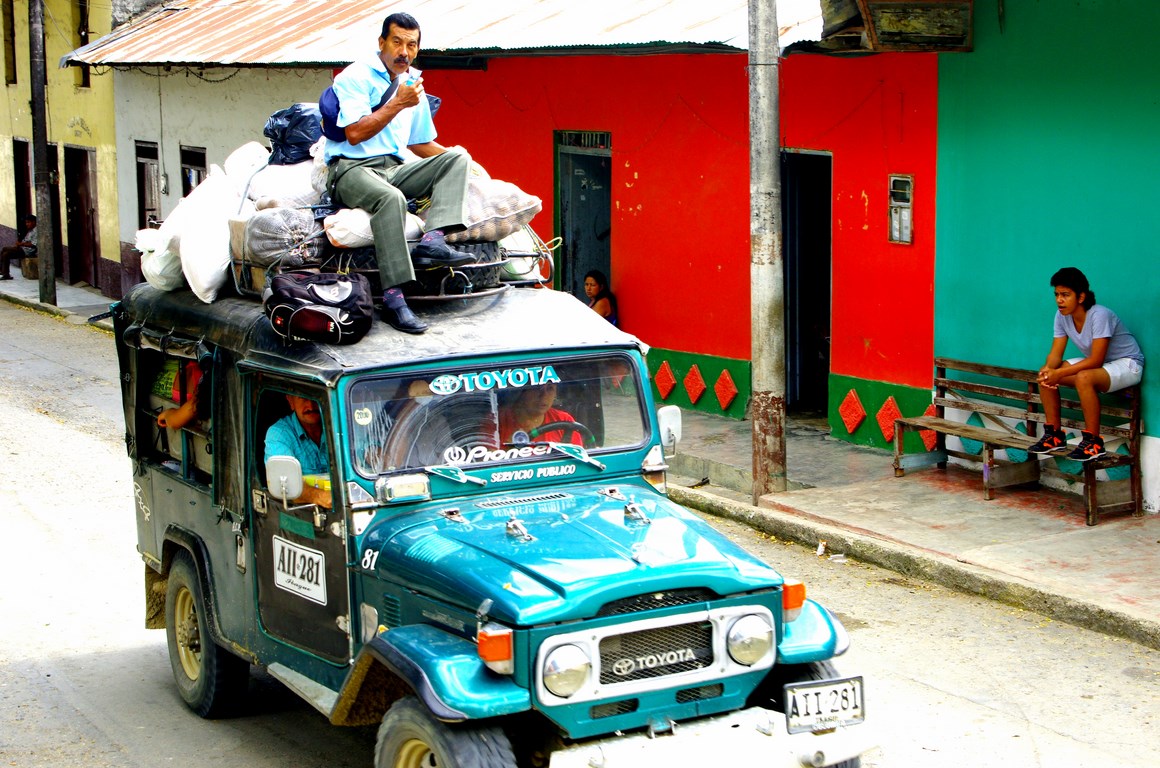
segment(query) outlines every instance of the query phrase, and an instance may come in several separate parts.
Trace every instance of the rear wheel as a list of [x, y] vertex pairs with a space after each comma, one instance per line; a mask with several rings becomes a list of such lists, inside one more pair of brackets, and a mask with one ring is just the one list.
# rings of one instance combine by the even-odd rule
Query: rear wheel
[[212, 718], [228, 714], [236, 707], [248, 684], [249, 663], [217, 646], [209, 634], [205, 604], [193, 559], [183, 550], [176, 555], [170, 568], [166, 597], [166, 630], [170, 660], [179, 693], [188, 706], [201, 717]]
[[451, 725], [438, 722], [416, 698], [408, 696], [394, 703], [385, 716], [379, 729], [375, 753], [375, 768], [515, 768], [516, 762], [509, 740], [499, 728]]

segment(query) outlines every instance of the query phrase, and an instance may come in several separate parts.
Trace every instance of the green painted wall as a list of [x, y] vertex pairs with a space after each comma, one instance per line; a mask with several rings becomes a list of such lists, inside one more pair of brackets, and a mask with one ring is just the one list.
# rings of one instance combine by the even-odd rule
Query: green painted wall
[[975, 2], [974, 52], [939, 57], [938, 208], [935, 283], [935, 354], [1022, 367], [1037, 367], [1043, 362], [1051, 342], [1054, 303], [1048, 278], [1061, 266], [1077, 266], [1087, 274], [1098, 301], [1115, 311], [1139, 339], [1149, 363], [1144, 380], [1145, 429], [1160, 422], [1160, 309], [1157, 274], [1160, 166], [1160, 59], [1152, 47], [1132, 40], [1131, 30], [1160, 29], [1160, 4], [1152, 0], [1072, 0], [1068, 2], [1005, 2], [1004, 29], [1000, 30], [998, 0]]
[[[737, 419], [744, 419], [751, 392], [751, 366], [750, 361], [681, 352], [653, 347], [647, 354], [647, 363], [654, 397], [658, 404], [677, 405], [684, 409], [690, 409]], [[724, 370], [727, 370], [738, 392], [728, 408], [722, 409], [713, 388]], [[697, 365], [707, 390], [693, 403], [684, 385], [684, 380], [693, 365]], [[666, 361], [677, 383], [666, 398], [662, 398], [657, 386], [656, 378], [659, 370]]]
[[[880, 424], [878, 415], [889, 398], [893, 397], [900, 416], [921, 416], [932, 401], [932, 390], [913, 388], [895, 384], [832, 374], [829, 378], [828, 391], [828, 418], [832, 437], [861, 445], [893, 449], [892, 437], [888, 440]], [[853, 431], [849, 431], [840, 411], [852, 390], [865, 412], [865, 416]], [[910, 452], [921, 452], [926, 450], [917, 432], [908, 432], [905, 438], [905, 451]], [[893, 427], [893, 419], [884, 419], [890, 431]]]

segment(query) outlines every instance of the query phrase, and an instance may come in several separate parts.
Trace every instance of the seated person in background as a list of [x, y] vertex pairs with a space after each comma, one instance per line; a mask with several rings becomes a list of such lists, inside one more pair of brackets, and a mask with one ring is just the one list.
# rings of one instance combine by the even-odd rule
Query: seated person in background
[[501, 395], [499, 411], [499, 433], [501, 445], [526, 442], [567, 442], [583, 446], [583, 438], [579, 432], [565, 428], [551, 430], [534, 436], [530, 435], [531, 430], [541, 425], [556, 422], [575, 422], [573, 416], [566, 411], [553, 407], [557, 392], [557, 383], [551, 382], [545, 384], [504, 391]]
[[175, 359], [171, 368], [168, 362], [159, 378], [159, 382], [171, 377], [172, 383], [168, 394], [173, 401], [178, 404], [176, 408], [165, 408], [157, 417], [158, 426], [164, 428], [181, 429], [197, 418], [199, 388], [203, 375], [200, 366], [194, 361], [188, 361], [180, 365], [181, 377], [177, 376], [178, 364]]
[[37, 254], [37, 233], [36, 229], [37, 221], [36, 216], [29, 215], [24, 218], [23, 225], [18, 232], [15, 245], [0, 249], [0, 280], [9, 280], [13, 279], [10, 273], [10, 262], [19, 261], [25, 258], [35, 258]]
[[[292, 456], [300, 462], [304, 475], [329, 474], [328, 448], [321, 442], [323, 422], [319, 405], [314, 399], [290, 395], [285, 395], [293, 411], [270, 426], [265, 437], [265, 461], [274, 456]], [[304, 483], [303, 493], [292, 502], [300, 504], [316, 504], [322, 507], [332, 508], [331, 491]]]
[[585, 294], [589, 299], [589, 307], [598, 314], [603, 317], [614, 326], [618, 326], [617, 300], [609, 287], [608, 279], [601, 270], [590, 270], [585, 276], [583, 285]]

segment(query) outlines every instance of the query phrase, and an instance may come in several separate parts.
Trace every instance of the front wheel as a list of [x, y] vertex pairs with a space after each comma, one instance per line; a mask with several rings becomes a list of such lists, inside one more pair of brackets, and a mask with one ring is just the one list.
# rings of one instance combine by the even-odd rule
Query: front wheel
[[[817, 662], [792, 665], [775, 665], [771, 678], [772, 685], [765, 689], [771, 697], [774, 708], [781, 712], [785, 712], [783, 685], [820, 680], [829, 680], [841, 677], [834, 664], [829, 660]], [[860, 768], [861, 764], [860, 756], [837, 764], [831, 768]]]
[[414, 697], [408, 696], [394, 703], [385, 715], [378, 731], [375, 755], [375, 768], [515, 768], [516, 762], [509, 740], [500, 729], [492, 727], [478, 727], [443, 724], [433, 718], [425, 706]]
[[176, 555], [170, 568], [166, 596], [166, 630], [170, 661], [179, 693], [188, 706], [201, 717], [214, 718], [229, 714], [236, 706], [248, 684], [249, 664], [216, 645], [209, 633], [205, 603], [194, 563], [189, 554], [183, 551]]

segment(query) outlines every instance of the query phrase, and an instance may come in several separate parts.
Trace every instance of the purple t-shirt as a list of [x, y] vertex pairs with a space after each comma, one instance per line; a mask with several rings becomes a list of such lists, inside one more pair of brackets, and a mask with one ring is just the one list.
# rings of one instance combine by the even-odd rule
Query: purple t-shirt
[[1105, 362], [1126, 358], [1132, 359], [1143, 365], [1144, 361], [1143, 353], [1134, 337], [1119, 319], [1115, 313], [1103, 305], [1096, 304], [1087, 310], [1085, 322], [1082, 331], [1077, 330], [1072, 316], [1065, 316], [1057, 311], [1054, 320], [1054, 338], [1060, 338], [1066, 336], [1078, 347], [1085, 357], [1090, 356], [1093, 340], [1099, 338], [1109, 339]]

